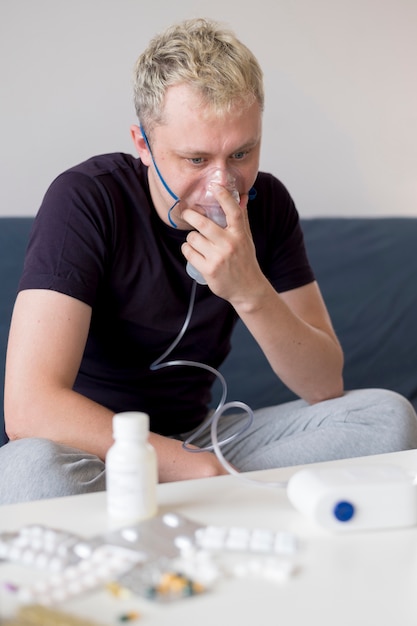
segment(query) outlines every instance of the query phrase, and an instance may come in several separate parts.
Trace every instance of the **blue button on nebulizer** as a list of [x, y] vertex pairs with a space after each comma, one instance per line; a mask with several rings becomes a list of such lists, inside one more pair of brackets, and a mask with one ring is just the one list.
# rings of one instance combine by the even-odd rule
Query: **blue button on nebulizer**
[[355, 513], [355, 509], [353, 504], [347, 501], [339, 501], [335, 506], [333, 511], [334, 515], [338, 521], [345, 522], [351, 520]]

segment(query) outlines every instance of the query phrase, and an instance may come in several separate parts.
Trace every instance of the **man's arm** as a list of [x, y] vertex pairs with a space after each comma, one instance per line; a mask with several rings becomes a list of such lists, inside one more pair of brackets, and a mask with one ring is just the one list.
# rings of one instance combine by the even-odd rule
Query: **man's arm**
[[196, 229], [188, 235], [182, 247], [184, 255], [205, 277], [211, 290], [220, 297], [228, 300], [261, 347], [277, 376], [300, 397], [311, 403], [339, 396], [343, 393], [343, 353], [332, 326], [329, 315], [316, 282], [282, 293], [277, 293], [260, 269], [250, 229], [246, 208], [247, 196], [243, 195], [239, 206], [227, 190], [217, 187], [215, 193], [226, 214], [227, 227], [222, 229], [204, 216], [191, 209], [184, 211], [184, 219]]
[[264, 292], [258, 304], [250, 305], [246, 302], [236, 309], [242, 320], [247, 326], [261, 347], [275, 372], [286, 385], [307, 402], [314, 403], [342, 395], [343, 391], [342, 369], [343, 365], [343, 353], [334, 331], [317, 283], [313, 282], [305, 286], [278, 294], [267, 281], [264, 285]]
[[[78, 300], [57, 292], [45, 290], [27, 290], [19, 293], [15, 304], [10, 331], [6, 364], [5, 391], [5, 419], [8, 436], [12, 439], [27, 437], [42, 437], [77, 448], [96, 455], [104, 460], [108, 449], [112, 444], [112, 422], [113, 412], [72, 390], [78, 372], [85, 346], [91, 318], [91, 308]], [[151, 433], [150, 440], [157, 450], [159, 469], [159, 477], [162, 482], [217, 475], [226, 473], [214, 454], [208, 453], [191, 454], [183, 450], [181, 442]]]

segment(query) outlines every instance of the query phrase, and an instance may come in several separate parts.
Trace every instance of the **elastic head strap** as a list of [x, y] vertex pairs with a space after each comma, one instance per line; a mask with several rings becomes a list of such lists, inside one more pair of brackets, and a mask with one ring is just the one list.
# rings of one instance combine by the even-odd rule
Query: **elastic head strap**
[[170, 208], [168, 212], [168, 219], [171, 225], [175, 228], [177, 228], [177, 224], [172, 220], [171, 213], [174, 208], [178, 203], [180, 199], [171, 189], [166, 182], [161, 173], [157, 165], [152, 152], [148, 138], [144, 130], [143, 125], [139, 124], [140, 129], [143, 137], [152, 159], [155, 169], [160, 180], [166, 190], [171, 196], [175, 201], [175, 202]]
[[161, 173], [157, 165], [155, 160], [146, 134], [141, 124], [139, 126], [143, 137], [152, 159], [154, 166], [159, 178], [163, 185], [166, 190], [177, 203], [180, 199], [171, 189], [166, 182]]

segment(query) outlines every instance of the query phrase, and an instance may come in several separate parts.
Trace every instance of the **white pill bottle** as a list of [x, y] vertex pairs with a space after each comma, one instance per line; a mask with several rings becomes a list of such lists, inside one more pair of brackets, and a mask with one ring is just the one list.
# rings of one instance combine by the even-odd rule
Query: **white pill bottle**
[[106, 475], [107, 509], [108, 515], [111, 520], [125, 524], [134, 524], [155, 515], [157, 511], [157, 493], [158, 473], [156, 451], [148, 441], [149, 431], [149, 417], [146, 413], [138, 412], [123, 412], [113, 416], [113, 433], [114, 443], [108, 451], [106, 458]]

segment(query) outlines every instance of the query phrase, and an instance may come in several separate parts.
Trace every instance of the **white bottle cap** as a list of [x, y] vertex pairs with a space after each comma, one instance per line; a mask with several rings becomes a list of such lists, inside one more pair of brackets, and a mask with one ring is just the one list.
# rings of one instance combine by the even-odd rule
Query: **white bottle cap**
[[146, 439], [149, 433], [149, 415], [143, 412], [129, 411], [131, 412], [124, 412], [113, 415], [113, 435], [115, 439], [119, 437], [130, 438], [135, 438]]

